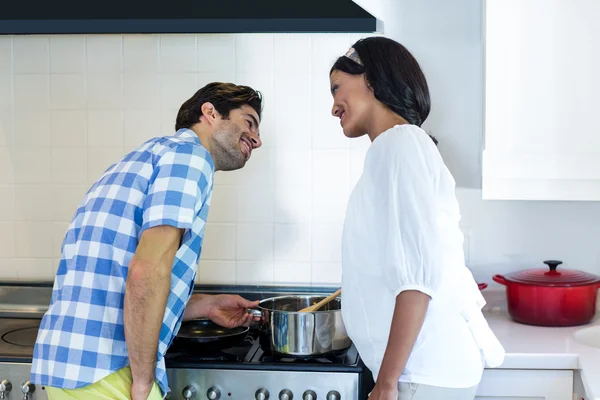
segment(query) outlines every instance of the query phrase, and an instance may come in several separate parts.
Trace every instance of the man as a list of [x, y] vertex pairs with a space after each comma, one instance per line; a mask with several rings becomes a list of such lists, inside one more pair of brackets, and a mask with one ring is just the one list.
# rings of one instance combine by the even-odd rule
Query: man
[[177, 115], [175, 135], [151, 139], [110, 167], [90, 189], [79, 206], [65, 236], [49, 309], [42, 320], [34, 351], [31, 379], [33, 383], [46, 386], [49, 399], [160, 399], [169, 391], [165, 368], [164, 356], [179, 328], [181, 321], [205, 317], [227, 328], [250, 324], [253, 318], [246, 310], [257, 305], [238, 296], [224, 295], [192, 295], [213, 185], [214, 172], [235, 170], [243, 167], [255, 149], [260, 148], [259, 126], [262, 109], [262, 95], [251, 88], [225, 83], [211, 83], [201, 89], [182, 105]]

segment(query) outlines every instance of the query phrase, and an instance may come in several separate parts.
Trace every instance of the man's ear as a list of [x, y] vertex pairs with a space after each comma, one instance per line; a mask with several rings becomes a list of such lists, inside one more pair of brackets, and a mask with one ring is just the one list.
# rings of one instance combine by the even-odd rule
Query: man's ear
[[202, 114], [201, 119], [205, 119], [210, 125], [215, 124], [219, 115], [212, 103], [208, 102], [206, 102], [202, 104], [201, 108]]

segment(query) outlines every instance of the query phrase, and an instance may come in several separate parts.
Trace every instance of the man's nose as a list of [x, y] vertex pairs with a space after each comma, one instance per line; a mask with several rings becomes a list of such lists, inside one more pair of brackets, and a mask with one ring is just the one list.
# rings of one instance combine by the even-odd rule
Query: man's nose
[[251, 134], [250, 137], [250, 139], [252, 143], [254, 149], [258, 148], [262, 146], [262, 142], [259, 135], [255, 134]]

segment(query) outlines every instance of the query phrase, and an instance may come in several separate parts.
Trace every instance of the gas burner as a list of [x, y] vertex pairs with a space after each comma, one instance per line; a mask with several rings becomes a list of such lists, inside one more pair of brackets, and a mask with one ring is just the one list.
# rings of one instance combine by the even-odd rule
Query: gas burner
[[309, 356], [300, 356], [288, 355], [270, 351], [268, 350], [264, 351], [258, 355], [258, 362], [269, 363], [286, 363], [290, 364], [294, 363], [299, 364], [328, 364], [343, 365], [352, 363], [352, 355], [348, 355], [348, 349], [324, 354]]

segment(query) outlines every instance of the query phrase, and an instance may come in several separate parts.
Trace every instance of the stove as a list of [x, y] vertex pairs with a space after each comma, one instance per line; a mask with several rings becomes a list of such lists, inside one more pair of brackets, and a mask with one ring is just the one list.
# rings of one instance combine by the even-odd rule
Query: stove
[[[354, 346], [344, 351], [310, 358], [295, 358], [272, 353], [266, 334], [251, 326], [245, 338], [233, 347], [217, 350], [192, 344], [176, 337], [165, 356], [165, 360], [171, 393], [166, 397], [171, 399], [218, 400], [366, 400], [374, 385], [371, 374], [360, 358]], [[33, 348], [40, 322], [39, 318], [0, 318], [0, 399], [24, 398], [31, 400], [47, 399], [45, 388], [30, 384], [29, 379]], [[266, 290], [262, 287], [239, 287], [202, 286], [195, 289], [201, 293], [228, 293], [239, 294], [250, 300], [254, 300], [297, 292], [298, 288], [283, 288]], [[316, 288], [304, 288], [303, 293], [322, 293]]]
[[30, 319], [0, 318], [0, 399], [11, 399], [44, 400], [48, 399], [44, 387], [37, 387], [29, 381], [33, 349], [40, 323], [40, 319]]
[[294, 399], [311, 400], [361, 400], [366, 399], [373, 386], [372, 377], [362, 362], [354, 346], [341, 352], [308, 358], [291, 357], [272, 353], [264, 335], [257, 330], [251, 329], [247, 336], [238, 346], [210, 353], [205, 350], [195, 351], [194, 346], [176, 338], [165, 357], [169, 382], [172, 391], [171, 398], [180, 399], [199, 399], [264, 400], [271, 399], [290, 400]]

